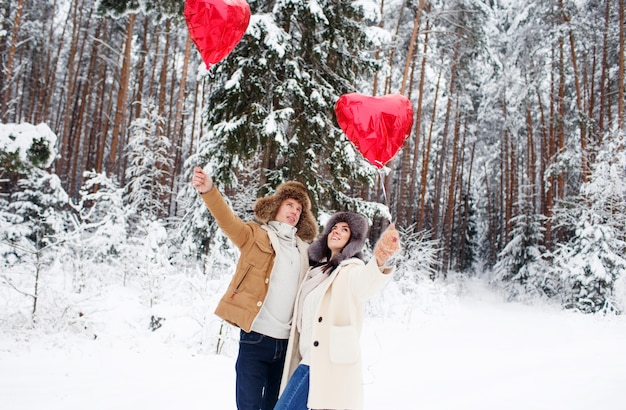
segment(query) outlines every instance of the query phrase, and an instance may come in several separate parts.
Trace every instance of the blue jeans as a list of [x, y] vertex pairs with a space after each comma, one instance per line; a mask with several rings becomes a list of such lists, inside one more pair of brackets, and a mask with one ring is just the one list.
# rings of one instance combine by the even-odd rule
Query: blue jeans
[[272, 410], [278, 398], [288, 339], [277, 339], [254, 332], [247, 333], [242, 330], [240, 333], [239, 352], [236, 364], [236, 402], [238, 410]]
[[277, 410], [308, 410], [307, 404], [309, 391], [309, 371], [310, 369], [308, 365], [300, 364], [296, 369], [289, 380], [274, 409]]

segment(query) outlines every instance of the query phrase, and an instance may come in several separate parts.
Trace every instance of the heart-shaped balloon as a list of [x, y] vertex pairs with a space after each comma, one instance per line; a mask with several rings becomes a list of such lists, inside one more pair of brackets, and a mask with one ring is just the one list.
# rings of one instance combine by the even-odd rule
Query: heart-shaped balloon
[[184, 14], [190, 35], [208, 69], [226, 57], [234, 48], [241, 39], [248, 26], [250, 18], [250, 8], [246, 0], [186, 0]]
[[341, 95], [335, 106], [335, 110], [337, 121], [341, 128], [365, 159], [380, 169], [390, 160], [394, 157], [410, 134], [413, 122], [413, 110], [411, 102], [404, 96], [397, 94], [392, 94], [376, 97], [353, 93]]

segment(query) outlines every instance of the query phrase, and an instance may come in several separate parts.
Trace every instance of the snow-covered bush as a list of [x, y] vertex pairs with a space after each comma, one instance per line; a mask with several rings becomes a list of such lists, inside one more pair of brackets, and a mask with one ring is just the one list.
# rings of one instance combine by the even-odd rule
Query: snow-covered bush
[[173, 167], [173, 160], [170, 154], [171, 148], [171, 142], [165, 134], [164, 127], [165, 120], [158, 112], [158, 107], [152, 102], [142, 104], [142, 118], [135, 119], [130, 126], [131, 136], [125, 150], [129, 163], [126, 172], [125, 201], [129, 208], [133, 209], [140, 217], [151, 219], [162, 217], [169, 214], [169, 210], [165, 208], [166, 199], [171, 193], [170, 183], [171, 171]]
[[422, 283], [426, 281], [432, 281], [436, 274], [439, 262], [437, 259], [439, 241], [428, 238], [428, 232], [422, 232], [414, 233], [412, 226], [404, 229], [400, 228], [401, 238], [403, 244], [402, 249], [399, 255], [395, 257], [396, 263], [398, 267], [393, 279], [404, 294], [410, 294]]
[[64, 247], [73, 234], [70, 213], [67, 208], [68, 198], [60, 183], [58, 176], [33, 167], [26, 177], [18, 181], [19, 191], [12, 193], [10, 201], [5, 204], [7, 211], [2, 213], [5, 229], [1, 234], [5, 259], [10, 261], [3, 277], [3, 281], [23, 297], [16, 301], [19, 306], [30, 305], [33, 323], [37, 318], [41, 302], [40, 298], [45, 296], [46, 285], [55, 279], [49, 275], [51, 267], [65, 256]]
[[542, 245], [544, 237], [543, 219], [542, 215], [534, 213], [532, 203], [524, 196], [523, 200], [517, 205], [521, 212], [511, 220], [512, 227], [508, 242], [498, 256], [497, 262], [494, 266], [491, 284], [503, 290], [508, 300], [522, 300], [539, 298], [545, 295], [551, 296], [555, 293], [554, 285], [549, 282], [546, 276], [546, 265], [543, 256], [546, 248]]
[[566, 211], [557, 214], [562, 216], [563, 223], [575, 234], [568, 242], [560, 246], [554, 253], [554, 270], [552, 274], [562, 280], [564, 288], [564, 306], [586, 312], [623, 312], [623, 296], [616, 297], [615, 288], [618, 284], [623, 283], [626, 272], [626, 156], [624, 152], [625, 140], [623, 133], [614, 132], [605, 138], [605, 144], [599, 152], [588, 182], [582, 185], [579, 197]]
[[[80, 198], [78, 204], [74, 206], [78, 217], [78, 227], [80, 234], [73, 243], [76, 249], [76, 258], [79, 263], [76, 274], [76, 285], [78, 289], [85, 287], [85, 281], [92, 277], [99, 280], [103, 277], [118, 277], [120, 285], [123, 281], [126, 261], [129, 257], [129, 231], [128, 212], [123, 202], [123, 190], [116, 182], [105, 175], [90, 171], [85, 173], [85, 181], [80, 191]], [[90, 269], [94, 266], [98, 266], [96, 276]]]

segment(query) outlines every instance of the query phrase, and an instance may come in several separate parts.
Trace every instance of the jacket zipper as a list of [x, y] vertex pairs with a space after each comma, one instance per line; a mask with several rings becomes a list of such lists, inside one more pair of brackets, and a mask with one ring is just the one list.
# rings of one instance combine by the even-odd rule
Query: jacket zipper
[[234, 300], [235, 295], [239, 293], [239, 288], [247, 276], [248, 272], [249, 274], [250, 267], [248, 267], [248, 268], [244, 274], [243, 275], [241, 279], [237, 284], [235, 287], [235, 288], [230, 296], [231, 301], [233, 298]]

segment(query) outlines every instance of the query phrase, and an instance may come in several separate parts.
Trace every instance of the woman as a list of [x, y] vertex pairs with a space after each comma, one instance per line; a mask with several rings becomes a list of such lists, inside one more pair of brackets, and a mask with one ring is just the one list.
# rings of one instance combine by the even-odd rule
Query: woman
[[358, 409], [363, 408], [360, 347], [359, 340], [363, 321], [365, 301], [390, 279], [393, 268], [383, 266], [400, 248], [399, 236], [392, 224], [382, 235], [374, 250], [374, 257], [366, 264], [363, 260], [362, 252], [368, 229], [367, 220], [361, 215], [349, 212], [339, 212], [330, 218], [321, 235], [310, 246], [308, 250], [310, 267], [299, 291], [294, 310], [294, 323], [290, 335], [280, 397], [274, 410], [325, 409]]

